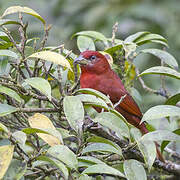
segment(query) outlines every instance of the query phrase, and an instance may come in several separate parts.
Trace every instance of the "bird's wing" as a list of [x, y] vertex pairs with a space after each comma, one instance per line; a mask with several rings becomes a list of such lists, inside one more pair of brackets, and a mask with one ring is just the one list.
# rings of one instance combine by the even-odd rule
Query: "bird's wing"
[[109, 94], [109, 95], [111, 99], [111, 100], [114, 104], [117, 103], [117, 106], [121, 107], [123, 110], [133, 115], [135, 115], [141, 118], [142, 116], [142, 114], [138, 106], [132, 97], [128, 92], [118, 88], [117, 90], [116, 87], [112, 88], [112, 89], [110, 93]]
[[[113, 103], [114, 104], [119, 102], [120, 103], [116, 106], [119, 106], [125, 111], [131, 114], [139, 117], [140, 119], [142, 116], [142, 114], [138, 106], [132, 97], [127, 91], [124, 87], [121, 80], [120, 79], [117, 75], [117, 74], [112, 71], [114, 73], [108, 75], [108, 78], [104, 78], [103, 84], [101, 88], [97, 89], [98, 90], [110, 96], [110, 98]], [[124, 95], [124, 99], [123, 97]]]

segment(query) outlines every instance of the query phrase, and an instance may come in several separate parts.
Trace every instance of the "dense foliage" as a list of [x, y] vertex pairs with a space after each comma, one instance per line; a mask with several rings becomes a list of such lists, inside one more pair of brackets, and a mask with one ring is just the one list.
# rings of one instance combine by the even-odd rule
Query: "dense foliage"
[[[120, 76], [128, 90], [137, 101], [141, 104], [141, 95], [134, 86], [134, 82], [137, 77], [141, 86], [149, 93], [161, 96], [166, 100], [161, 104], [156, 101], [157, 106], [150, 107], [144, 114], [142, 121], [148, 122], [149, 133], [142, 136], [137, 129], [129, 125], [123, 117], [115, 109], [108, 97], [101, 93], [92, 89], [79, 89], [79, 80], [80, 68], [73, 66], [73, 60], [78, 56], [71, 51], [65, 48], [63, 44], [58, 46], [46, 46], [51, 27], [38, 13], [28, 7], [12, 6], [5, 10], [0, 21], [1, 30], [0, 35], [0, 129], [1, 136], [0, 143], [0, 159], [1, 163], [0, 178], [9, 179], [82, 179], [139, 179], [147, 179], [147, 178], [172, 176], [174, 178], [179, 175], [180, 168], [174, 161], [179, 160], [179, 156], [175, 149], [169, 148], [168, 144], [175, 145], [179, 138], [178, 119], [180, 112], [178, 104], [180, 96], [176, 91], [172, 97], [167, 90], [165, 78], [168, 77], [179, 81], [178, 63], [172, 55], [166, 51], [168, 47], [167, 41], [163, 36], [145, 31], [135, 33], [122, 40], [117, 38], [118, 26], [117, 22], [112, 28], [112, 37], [107, 37], [98, 31], [82, 31], [75, 34], [71, 38], [77, 38], [77, 46], [80, 51], [89, 50], [100, 50], [107, 58], [111, 66]], [[31, 26], [30, 21], [24, 21], [24, 14], [37, 19], [45, 34], [41, 40], [38, 36], [28, 37], [27, 32]], [[147, 53], [156, 57], [157, 65], [140, 72], [135, 63], [141, 55]], [[150, 74], [160, 75], [160, 81], [158, 78], [159, 90], [155, 90], [147, 86], [141, 77]], [[165, 159], [170, 160], [166, 164], [156, 159], [156, 149], [153, 141], [159, 141], [161, 152], [165, 151]], [[158, 130], [155, 121], [159, 123], [166, 122], [170, 126], [165, 130]], [[15, 20], [6, 18], [11, 14], [19, 16]], [[96, 106], [102, 108], [102, 112], [98, 113], [92, 108]], [[18, 35], [12, 33], [12, 27], [18, 27]], [[151, 43], [153, 47], [144, 46]], [[157, 173], [158, 168], [163, 171]], [[156, 44], [160, 45], [158, 50]]]

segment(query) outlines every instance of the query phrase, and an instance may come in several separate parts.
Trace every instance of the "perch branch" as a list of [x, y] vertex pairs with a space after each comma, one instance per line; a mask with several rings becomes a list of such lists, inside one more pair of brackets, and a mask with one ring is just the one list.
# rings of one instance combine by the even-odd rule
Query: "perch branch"
[[[143, 157], [139, 150], [134, 148], [125, 148], [128, 146], [128, 142], [127, 141], [123, 141], [116, 137], [108, 133], [101, 128], [95, 129], [91, 128], [87, 130], [94, 134], [105, 138], [117, 143], [122, 149], [123, 151], [123, 155], [125, 159], [134, 159], [138, 160], [142, 162], [144, 162]], [[180, 165], [174, 163], [169, 161], [169, 162], [164, 163], [159, 160], [155, 160], [154, 164], [152, 165], [156, 168], [164, 170], [167, 173], [172, 174], [178, 176], [180, 176]]]

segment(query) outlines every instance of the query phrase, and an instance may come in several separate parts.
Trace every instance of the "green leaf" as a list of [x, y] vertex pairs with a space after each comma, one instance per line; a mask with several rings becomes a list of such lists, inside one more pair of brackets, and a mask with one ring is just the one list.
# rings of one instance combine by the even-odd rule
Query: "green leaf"
[[27, 79], [26, 78], [25, 83], [26, 83], [34, 88], [38, 90], [43, 94], [47, 96], [50, 101], [51, 99], [51, 87], [48, 81], [42, 78], [38, 77], [35, 77]]
[[154, 43], [161, 44], [167, 47], [169, 47], [167, 43], [161, 40], [151, 40], [148, 42]]
[[13, 24], [22, 25], [18, 22], [13, 20], [7, 19], [0, 19], [0, 26], [11, 24]]
[[70, 134], [70, 131], [67, 130], [63, 128], [56, 128], [57, 132], [58, 130], [62, 136], [63, 140], [65, 138], [71, 137], [76, 135], [73, 134]]
[[[163, 141], [161, 144], [161, 152], [163, 152], [165, 148], [170, 142], [171, 141]], [[180, 129], [176, 129], [178, 130], [176, 130], [172, 132], [178, 135], [180, 135]]]
[[156, 131], [150, 132], [146, 134], [143, 136], [142, 136], [141, 140], [146, 141], [165, 141], [163, 140], [170, 141], [180, 141], [180, 136], [175, 134], [175, 133], [170, 132], [172, 131], [164, 130], [158, 130]]
[[94, 165], [94, 163], [83, 161], [79, 161], [78, 164], [78, 168], [82, 168], [81, 167], [85, 168], [86, 166], [86, 168], [90, 166]]
[[84, 36], [78, 36], [77, 41], [77, 45], [81, 53], [82, 52], [86, 50], [95, 50], [95, 46], [93, 41], [92, 38], [91, 38]]
[[9, 66], [8, 59], [7, 59], [3, 57], [4, 58], [0, 57], [0, 75], [7, 75], [9, 72]]
[[73, 38], [75, 36], [79, 36], [79, 35], [83, 36], [87, 36], [96, 39], [94, 40], [98, 40], [103, 41], [107, 46], [107, 39], [102, 33], [94, 31], [82, 31], [80, 32], [79, 32], [73, 35]]
[[87, 176], [89, 175], [84, 174], [80, 175], [81, 176], [77, 179], [80, 180], [92, 180], [92, 177]]
[[[13, 43], [11, 42], [1, 41], [0, 44], [0, 49], [3, 50], [3, 49], [7, 50], [9, 48], [13, 47]], [[2, 38], [1, 37], [1, 39], [2, 39]], [[5, 59], [5, 58], [4, 57], [4, 59]], [[0, 59], [0, 61], [1, 61], [1, 60]]]
[[165, 105], [176, 105], [180, 100], [180, 93], [176, 94], [170, 97], [165, 103]]
[[155, 106], [151, 108], [147, 111], [145, 112], [141, 121], [141, 123], [145, 121], [149, 122], [153, 119], [157, 119], [161, 118], [168, 117], [180, 116], [180, 108], [175, 106], [169, 105], [158, 105], [156, 106]]
[[26, 128], [21, 131], [27, 134], [40, 133], [50, 134], [44, 129], [36, 128]]
[[53, 165], [60, 169], [60, 171], [64, 174], [64, 178], [67, 179], [68, 179], [69, 174], [68, 170], [64, 164], [58, 160], [55, 159], [51, 157], [44, 156], [40, 156], [36, 159], [43, 161], [48, 162]]
[[12, 136], [19, 144], [24, 145], [25, 145], [25, 144], [27, 137], [25, 133], [21, 131], [17, 131], [13, 133]]
[[27, 169], [27, 165], [26, 162], [18, 160], [13, 159], [3, 179], [6, 180], [12, 179], [17, 180], [23, 179], [22, 178], [25, 173]]
[[111, 145], [110, 144], [100, 143], [95, 143], [91, 144], [86, 147], [82, 150], [82, 154], [84, 154], [90, 152], [108, 152], [117, 154], [121, 156], [122, 156], [122, 151], [118, 150]]
[[143, 141], [141, 138], [142, 136], [140, 131], [136, 128], [131, 128], [131, 131], [130, 131], [133, 137], [137, 143], [138, 146], [144, 158], [145, 162], [148, 167], [149, 171], [150, 170], [153, 164], [156, 157], [157, 152], [156, 151], [156, 147], [153, 141]]
[[96, 164], [106, 164], [104, 162], [94, 157], [90, 156], [80, 156], [79, 158], [78, 156], [78, 161], [81, 162], [82, 161], [83, 162], [87, 162], [91, 164], [91, 165]]
[[101, 112], [103, 113], [99, 113], [95, 118], [96, 119], [91, 119], [95, 122], [97, 122], [104, 126], [105, 126], [116, 132], [118, 135], [119, 136], [123, 136], [128, 138], [129, 136], [129, 131], [128, 127], [124, 121], [126, 121], [123, 118], [121, 119], [117, 116], [114, 114], [110, 112]]
[[157, 66], [147, 69], [140, 74], [139, 76], [142, 76], [148, 74], [156, 74], [169, 76], [177, 79], [180, 79], [180, 73], [176, 71], [173, 69], [166, 67], [160, 66]]
[[138, 146], [144, 158], [145, 162], [148, 167], [149, 170], [149, 172], [155, 160], [157, 153], [155, 144], [152, 139], [152, 142], [151, 140], [147, 141], [141, 138], [139, 141], [137, 141]]
[[18, 59], [18, 55], [12, 51], [8, 50], [0, 50], [0, 56], [6, 56], [11, 57], [17, 59]]
[[82, 174], [108, 174], [117, 176], [122, 177], [126, 178], [125, 177], [125, 175], [116, 169], [107, 165], [101, 164], [95, 164], [97, 165], [93, 165], [89, 167], [82, 172]]
[[77, 169], [78, 165], [78, 161], [75, 154], [66, 146], [62, 145], [56, 145], [48, 149], [47, 153], [54, 157], [55, 158], [61, 161], [66, 164], [66, 165], [72, 169], [72, 168]]
[[[115, 39], [115, 44], [119, 44], [123, 42], [123, 40], [115, 38], [114, 41]], [[107, 38], [108, 42], [112, 43], [112, 38]]]
[[127, 37], [124, 41], [125, 43], [128, 42], [134, 42], [139, 38], [143, 37], [148, 34], [150, 34], [150, 32], [138, 32], [136, 33], [131, 35]]
[[70, 64], [66, 58], [65, 60], [65, 57], [58, 53], [51, 51], [39, 51], [41, 52], [37, 52], [27, 57], [27, 59], [30, 58], [38, 58], [43, 60], [52, 62], [56, 64], [58, 64], [71, 70], [72, 71]]
[[84, 118], [84, 110], [83, 105], [79, 98], [74, 96], [66, 96], [63, 101], [63, 104], [64, 112], [68, 122], [72, 129], [74, 129], [77, 133], [82, 131], [82, 127]]
[[93, 136], [89, 138], [88, 137], [87, 142], [91, 142], [102, 143], [108, 144], [116, 148], [116, 149], [121, 151], [121, 148], [115, 143], [109, 140], [102, 137], [97, 136]]
[[105, 108], [103, 109], [107, 110], [109, 109], [107, 105], [104, 100], [101, 100], [103, 99], [97, 97], [93, 95], [87, 94], [82, 94], [74, 96], [78, 98], [79, 98], [81, 102], [82, 102], [88, 105], [96, 106], [101, 108]]
[[98, 113], [94, 108], [93, 106], [89, 105], [84, 105], [84, 107], [85, 111], [90, 118], [95, 118]]
[[18, 109], [15, 107], [11, 106], [7, 104], [1, 104], [0, 102], [0, 117], [3, 116], [5, 116], [12, 113], [17, 111]]
[[17, 101], [21, 103], [22, 101], [22, 100], [18, 94], [13, 90], [9, 88], [5, 87], [1, 85], [0, 86], [0, 93], [3, 93], [11, 97], [12, 98], [13, 98]]
[[153, 34], [149, 33], [150, 34], [145, 34], [145, 35], [140, 37], [133, 41], [138, 45], [141, 45], [152, 41], [153, 40], [157, 40], [162, 41], [167, 44], [166, 45], [167, 46], [168, 46], [167, 43], [167, 40], [163, 37], [162, 36], [157, 34]]
[[104, 51], [112, 55], [114, 54], [112, 53], [116, 53], [115, 52], [122, 49], [123, 47], [123, 43], [121, 43], [123, 42], [119, 43], [116, 45], [112, 47], [105, 49]]
[[130, 130], [130, 132], [133, 138], [134, 138], [136, 142], [140, 140], [139, 139], [143, 136], [142, 135], [139, 129], [132, 127]]
[[109, 98], [107, 96], [100, 92], [94, 89], [88, 88], [83, 88], [78, 90], [74, 93], [76, 94], [79, 93], [91, 94], [96, 96], [102, 99], [109, 105], [112, 107], [113, 107], [113, 105]]
[[138, 90], [136, 88], [132, 87], [130, 89], [130, 93], [133, 98], [137, 101], [142, 102], [142, 97]]
[[[33, 162], [32, 163], [32, 168], [40, 166], [38, 167], [40, 167], [50, 164], [48, 161], [38, 160], [37, 160]], [[40, 155], [39, 157], [41, 157]], [[38, 157], [36, 158], [38, 159]]]
[[9, 132], [9, 131], [6, 126], [1, 123], [0, 124], [0, 131], [3, 131], [8, 134]]
[[45, 21], [38, 13], [31, 9], [27, 7], [16, 6], [12, 6], [8, 8], [7, 8], [3, 14], [2, 17], [6, 16], [10, 14], [19, 13], [23, 13], [31, 15], [40, 20], [44, 25], [46, 24]]
[[125, 160], [123, 165], [125, 174], [127, 179], [130, 180], [147, 180], [146, 172], [145, 172], [144, 168], [141, 164], [141, 163], [136, 160], [132, 159], [130, 160]]
[[165, 51], [158, 49], [145, 49], [140, 52], [144, 53], [148, 53], [153, 55], [159, 58], [164, 62], [173, 68], [177, 68], [176, 69], [178, 68], [178, 64], [176, 60], [172, 55]]
[[9, 38], [8, 38], [7, 34], [2, 31], [0, 31], [0, 39], [4, 40], [5, 41], [10, 42]]

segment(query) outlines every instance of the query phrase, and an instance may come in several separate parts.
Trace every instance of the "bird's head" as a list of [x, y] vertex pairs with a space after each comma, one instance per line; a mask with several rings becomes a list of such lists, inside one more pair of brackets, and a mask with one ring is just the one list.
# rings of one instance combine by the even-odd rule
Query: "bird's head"
[[78, 57], [74, 60], [74, 64], [79, 64], [81, 68], [82, 72], [92, 72], [97, 73], [99, 74], [104, 72], [110, 69], [110, 66], [105, 56], [100, 53], [101, 52], [96, 51], [86, 50], [87, 51], [82, 52], [79, 57]]

